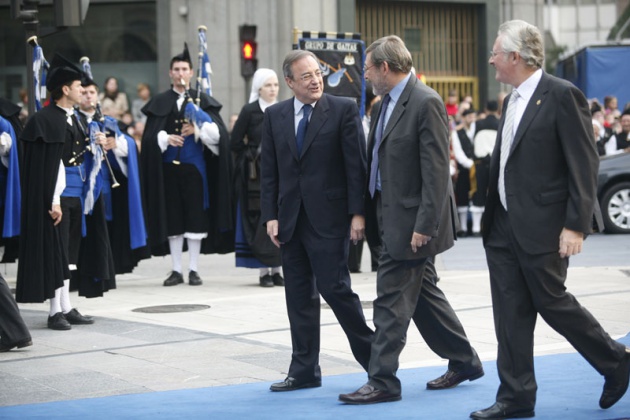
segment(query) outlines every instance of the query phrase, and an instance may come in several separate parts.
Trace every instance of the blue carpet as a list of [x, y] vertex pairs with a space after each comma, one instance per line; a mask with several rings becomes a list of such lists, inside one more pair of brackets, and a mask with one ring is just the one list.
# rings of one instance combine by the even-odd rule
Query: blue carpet
[[[471, 411], [487, 407], [493, 403], [498, 384], [495, 362], [484, 363], [486, 376], [474, 382], [467, 382], [453, 389], [444, 391], [426, 391], [425, 382], [443, 373], [444, 367], [434, 367], [400, 370], [399, 375], [403, 385], [403, 401], [365, 406], [349, 406], [340, 404], [337, 400], [338, 393], [352, 392], [365, 382], [365, 373], [323, 377], [323, 388], [309, 389], [285, 393], [273, 393], [268, 390], [270, 383], [262, 383], [138, 394], [6, 407], [0, 407], [0, 419], [205, 419], [365, 419], [369, 418], [390, 419], [466, 419]], [[630, 393], [609, 410], [599, 410], [598, 403], [604, 379], [577, 353], [537, 357], [535, 362], [539, 388], [535, 419], [569, 419], [573, 420], [630, 419]], [[619, 341], [630, 346], [630, 335]]]

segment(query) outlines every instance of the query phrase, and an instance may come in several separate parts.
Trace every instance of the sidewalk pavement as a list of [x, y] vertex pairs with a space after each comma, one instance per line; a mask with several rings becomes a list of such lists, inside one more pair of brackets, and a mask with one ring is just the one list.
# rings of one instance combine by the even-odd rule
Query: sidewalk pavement
[[[81, 313], [94, 316], [96, 324], [75, 326], [69, 331], [55, 331], [47, 329], [48, 304], [21, 304], [20, 308], [33, 337], [34, 346], [0, 354], [0, 405], [4, 406], [158, 391], [284, 380], [290, 359], [291, 345], [283, 287], [259, 288], [257, 270], [234, 268], [234, 254], [201, 256], [199, 272], [205, 283], [201, 286], [180, 285], [173, 287], [162, 287], [162, 281], [169, 275], [170, 257], [142, 261], [134, 273], [117, 277], [117, 289], [98, 299], [84, 299], [72, 293], [72, 303]], [[583, 305], [591, 311], [613, 338], [625, 336], [630, 330], [630, 235], [595, 235], [586, 242], [584, 253], [572, 259], [567, 286]], [[488, 274], [481, 242], [479, 238], [466, 238], [457, 242], [455, 247], [439, 257], [436, 262], [441, 279], [439, 283], [458, 314], [473, 345], [483, 360], [495, 360], [496, 352]], [[354, 361], [346, 339], [333, 314], [322, 300], [321, 363], [325, 384], [326, 376], [362, 372], [361, 367]], [[447, 366], [429, 350], [412, 323], [406, 346], [401, 356], [400, 369], [425, 366]], [[541, 320], [536, 329], [536, 355], [573, 352], [573, 348]], [[353, 288], [364, 303], [364, 311], [370, 325], [372, 321], [372, 302], [375, 297], [375, 272], [352, 274]], [[2, 266], [3, 274], [11, 286], [15, 285], [16, 264]], [[369, 252], [365, 249], [362, 267], [369, 267]], [[348, 384], [349, 390], [357, 384]]]

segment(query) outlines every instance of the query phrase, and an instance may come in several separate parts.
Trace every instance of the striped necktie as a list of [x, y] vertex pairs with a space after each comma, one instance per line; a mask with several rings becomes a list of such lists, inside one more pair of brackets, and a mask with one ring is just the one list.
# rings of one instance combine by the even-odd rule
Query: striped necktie
[[514, 135], [514, 119], [516, 111], [516, 101], [520, 96], [516, 90], [512, 91], [506, 112], [506, 116], [502, 132], [502, 141], [500, 155], [500, 168], [499, 173], [498, 188], [500, 200], [504, 208], [507, 210], [507, 204], [505, 186], [505, 177], [504, 175], [506, 163], [510, 152]]
[[389, 94], [386, 94], [383, 100], [379, 114], [379, 117], [376, 128], [376, 132], [374, 138], [375, 142], [372, 155], [372, 160], [370, 170], [370, 175], [368, 187], [371, 197], [374, 197], [376, 189], [376, 183], [379, 165], [378, 152], [382, 139], [386, 123], [385, 118], [388, 106], [391, 98]]

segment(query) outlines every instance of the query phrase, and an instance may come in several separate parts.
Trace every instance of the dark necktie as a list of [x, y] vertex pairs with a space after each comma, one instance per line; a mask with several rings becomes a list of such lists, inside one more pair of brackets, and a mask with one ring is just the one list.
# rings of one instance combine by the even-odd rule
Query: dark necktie
[[302, 149], [309, 121], [309, 116], [312, 109], [312, 106], [308, 104], [304, 105], [302, 109], [303, 113], [303, 116], [298, 125], [296, 137], [297, 148], [298, 152], [298, 156], [302, 154]]
[[375, 137], [374, 136], [375, 141], [370, 171], [369, 185], [368, 185], [371, 196], [374, 197], [376, 189], [376, 182], [379, 164], [378, 157], [378, 152], [382, 139], [386, 122], [385, 117], [390, 99], [389, 94], [386, 94], [383, 100], [379, 114], [379, 118], [377, 123]]

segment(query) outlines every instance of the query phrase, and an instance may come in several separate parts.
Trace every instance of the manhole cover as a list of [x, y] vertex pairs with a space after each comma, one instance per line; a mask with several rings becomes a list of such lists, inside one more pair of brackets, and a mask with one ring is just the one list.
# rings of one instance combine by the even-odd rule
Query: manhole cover
[[188, 304], [180, 304], [176, 305], [165, 305], [146, 307], [133, 309], [132, 312], [151, 313], [169, 313], [188, 312], [205, 310], [210, 308], [210, 305]]

